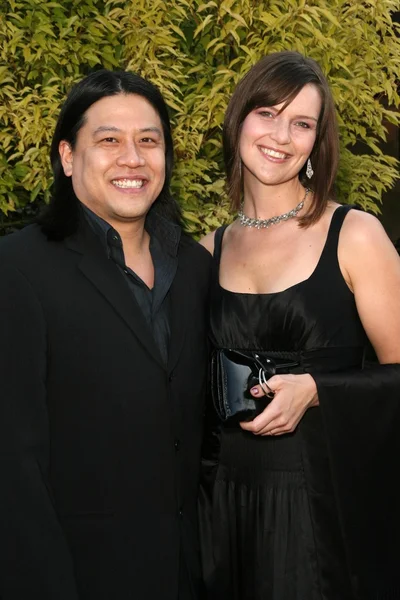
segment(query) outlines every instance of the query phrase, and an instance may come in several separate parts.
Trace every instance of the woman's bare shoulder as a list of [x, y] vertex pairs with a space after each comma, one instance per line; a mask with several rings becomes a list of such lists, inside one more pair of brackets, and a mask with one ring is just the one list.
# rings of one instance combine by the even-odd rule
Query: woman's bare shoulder
[[350, 210], [343, 224], [342, 233], [343, 243], [360, 248], [371, 248], [372, 244], [377, 242], [384, 243], [384, 245], [391, 243], [380, 221], [373, 215], [361, 210]]
[[362, 279], [364, 275], [375, 278], [377, 271], [388, 274], [392, 271], [397, 273], [396, 278], [400, 273], [399, 269], [400, 265], [398, 253], [379, 220], [374, 216], [363, 211], [355, 210], [350, 210], [346, 217], [341, 231], [338, 251], [339, 261], [353, 283], [357, 279]]

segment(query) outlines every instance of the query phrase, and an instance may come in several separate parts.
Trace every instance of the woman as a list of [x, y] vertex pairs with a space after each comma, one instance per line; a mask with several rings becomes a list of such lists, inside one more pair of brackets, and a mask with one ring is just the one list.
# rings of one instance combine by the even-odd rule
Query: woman
[[[338, 139], [333, 100], [326, 80], [316, 62], [292, 51], [269, 55], [254, 66], [237, 87], [228, 106], [224, 126], [224, 154], [232, 207], [240, 213], [233, 223], [204, 238], [202, 244], [215, 256], [211, 312], [211, 335], [214, 346], [213, 397], [218, 410], [211, 415], [204, 455], [205, 472], [214, 483], [202, 489], [201, 516], [205, 576], [210, 598], [246, 600], [350, 600], [370, 598], [400, 598], [396, 572], [399, 555], [399, 522], [394, 480], [400, 461], [400, 449], [396, 427], [400, 424], [399, 407], [400, 361], [400, 260], [378, 221], [373, 216], [333, 202], [333, 189], [338, 161]], [[252, 421], [228, 418], [232, 380], [231, 365], [248, 368], [252, 360], [257, 362], [250, 390], [263, 409], [266, 392], [270, 404]], [[364, 351], [370, 341], [381, 364], [363, 370]], [[267, 364], [277, 363], [277, 374], [272, 376]]]

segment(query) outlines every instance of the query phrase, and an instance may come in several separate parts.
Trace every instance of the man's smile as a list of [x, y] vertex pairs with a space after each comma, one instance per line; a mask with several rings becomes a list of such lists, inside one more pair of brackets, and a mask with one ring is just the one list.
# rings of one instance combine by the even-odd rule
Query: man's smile
[[145, 179], [140, 178], [134, 179], [130, 179], [124, 178], [122, 179], [113, 179], [112, 182], [113, 185], [119, 188], [128, 189], [137, 189], [142, 188], [146, 181]]

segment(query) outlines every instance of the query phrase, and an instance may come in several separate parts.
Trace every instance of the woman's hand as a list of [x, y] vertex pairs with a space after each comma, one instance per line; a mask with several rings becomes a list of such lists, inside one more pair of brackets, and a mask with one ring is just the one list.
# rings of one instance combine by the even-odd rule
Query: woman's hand
[[[315, 382], [311, 375], [307, 374], [300, 374], [298, 375], [289, 374], [285, 375], [275, 375], [267, 381], [268, 386], [275, 393], [274, 397], [262, 413], [250, 422], [243, 422], [240, 424], [243, 429], [258, 435], [280, 435], [293, 432], [297, 426], [305, 412], [309, 407], [318, 405], [317, 391]], [[260, 398], [265, 394], [260, 386], [256, 386], [250, 391], [255, 398]]]

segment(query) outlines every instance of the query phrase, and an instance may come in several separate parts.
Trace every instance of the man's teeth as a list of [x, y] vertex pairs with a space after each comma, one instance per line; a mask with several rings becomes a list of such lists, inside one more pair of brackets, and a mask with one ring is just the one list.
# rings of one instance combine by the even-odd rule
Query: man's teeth
[[283, 159], [287, 157], [287, 155], [283, 153], [279, 152], [273, 150], [268, 148], [260, 147], [260, 148], [263, 153], [272, 157]]
[[136, 189], [140, 188], [144, 185], [145, 181], [142, 179], [133, 180], [129, 179], [121, 179], [117, 180], [113, 180], [112, 184], [120, 188], [136, 188]]

